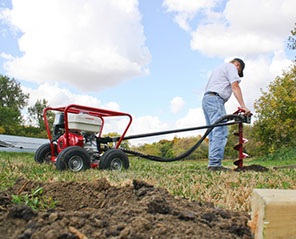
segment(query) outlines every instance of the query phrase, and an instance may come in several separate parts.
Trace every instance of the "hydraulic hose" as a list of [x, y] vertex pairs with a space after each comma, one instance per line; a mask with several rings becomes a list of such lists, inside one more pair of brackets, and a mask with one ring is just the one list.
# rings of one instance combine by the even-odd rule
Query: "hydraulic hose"
[[170, 162], [177, 161], [181, 160], [190, 155], [199, 147], [204, 140], [211, 132], [215, 127], [221, 127], [220, 123], [227, 122], [231, 120], [236, 120], [231, 124], [235, 124], [243, 122], [242, 121], [239, 115], [235, 114], [230, 114], [232, 115], [226, 115], [217, 120], [213, 125], [210, 125], [206, 127], [208, 128], [206, 131], [203, 136], [199, 139], [197, 143], [193, 145], [190, 149], [179, 156], [173, 158], [167, 159], [169, 158], [163, 158], [156, 156], [148, 155], [138, 152], [127, 149], [121, 148], [120, 149], [125, 152], [125, 153], [134, 155], [154, 161], [161, 162]]

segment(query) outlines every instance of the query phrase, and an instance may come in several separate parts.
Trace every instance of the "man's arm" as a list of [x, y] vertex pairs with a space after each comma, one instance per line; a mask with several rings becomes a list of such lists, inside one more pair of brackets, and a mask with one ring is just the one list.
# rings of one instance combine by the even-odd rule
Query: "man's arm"
[[232, 86], [232, 90], [238, 102], [241, 107], [245, 112], [246, 114], [250, 114], [251, 113], [250, 111], [245, 105], [243, 98], [241, 89], [238, 82], [236, 81], [234, 82], [233, 82], [231, 86]]

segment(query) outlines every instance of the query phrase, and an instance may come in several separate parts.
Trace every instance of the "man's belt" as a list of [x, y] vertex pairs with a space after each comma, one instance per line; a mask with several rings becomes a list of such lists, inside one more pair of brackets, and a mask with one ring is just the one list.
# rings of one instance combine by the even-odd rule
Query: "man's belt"
[[215, 92], [207, 92], [204, 94], [208, 94], [214, 96], [219, 96], [219, 94]]

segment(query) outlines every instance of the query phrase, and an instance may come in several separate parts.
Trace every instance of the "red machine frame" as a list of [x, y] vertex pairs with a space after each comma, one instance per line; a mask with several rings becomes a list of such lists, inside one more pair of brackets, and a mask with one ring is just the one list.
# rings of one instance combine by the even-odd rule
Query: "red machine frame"
[[116, 145], [116, 149], [119, 147], [132, 122], [132, 117], [130, 114], [126, 113], [96, 108], [73, 104], [70, 105], [65, 107], [59, 107], [55, 108], [51, 107], [46, 108], [43, 113], [45, 123], [48, 136], [49, 141], [50, 139], [51, 151], [51, 155], [52, 155], [51, 159], [54, 163], [56, 161], [56, 157], [54, 152], [54, 148], [52, 140], [51, 131], [49, 127], [47, 118], [46, 113], [49, 110], [55, 111], [64, 112], [65, 129], [66, 147], [68, 147], [69, 143], [69, 138], [68, 117], [68, 113], [72, 113], [77, 114], [82, 113], [101, 118], [102, 122], [101, 128], [99, 134], [100, 137], [102, 135], [103, 127], [105, 122], [104, 117], [126, 116], [129, 117], [129, 121], [124, 131]]

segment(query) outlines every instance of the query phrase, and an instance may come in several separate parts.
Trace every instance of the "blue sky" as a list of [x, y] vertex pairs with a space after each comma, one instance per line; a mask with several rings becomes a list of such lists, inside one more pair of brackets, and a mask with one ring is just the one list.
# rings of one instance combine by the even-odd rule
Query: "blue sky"
[[[253, 102], [260, 96], [260, 89], [264, 89], [273, 79], [289, 66], [291, 57], [286, 48], [286, 41], [296, 20], [294, 12], [296, 5], [294, 0], [228, 0], [223, 1], [213, 0], [123, 0], [119, 2], [115, 0], [66, 0], [62, 2], [57, 0], [2, 0], [0, 6], [0, 74], [15, 78], [21, 83], [24, 91], [30, 93], [29, 105], [34, 104], [37, 99], [46, 98], [51, 106], [61, 106], [73, 103], [126, 112], [134, 116], [134, 120], [130, 133], [138, 133], [175, 128], [190, 127], [204, 124], [201, 103], [204, 88], [211, 70], [218, 65], [235, 57], [239, 57], [245, 60], [246, 64], [245, 76], [241, 84], [247, 107], [253, 109]], [[232, 97], [226, 107], [229, 114], [237, 108], [236, 100]], [[116, 122], [106, 127], [111, 131], [120, 131], [124, 122]]]

